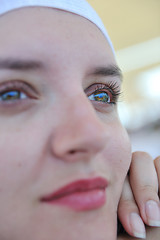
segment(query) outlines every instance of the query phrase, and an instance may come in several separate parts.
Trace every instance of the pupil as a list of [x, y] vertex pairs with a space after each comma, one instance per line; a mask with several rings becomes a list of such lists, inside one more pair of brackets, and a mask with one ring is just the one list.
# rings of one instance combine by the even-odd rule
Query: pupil
[[110, 98], [107, 93], [99, 93], [95, 94], [95, 100], [103, 102], [109, 102], [110, 100]]
[[20, 92], [18, 91], [12, 91], [4, 93], [3, 93], [1, 97], [2, 100], [5, 101], [11, 100], [15, 100], [20, 98]]

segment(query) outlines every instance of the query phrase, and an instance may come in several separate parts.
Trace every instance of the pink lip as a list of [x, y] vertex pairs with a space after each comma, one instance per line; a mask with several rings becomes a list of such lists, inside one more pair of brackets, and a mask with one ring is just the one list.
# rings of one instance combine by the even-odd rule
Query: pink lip
[[42, 197], [41, 201], [45, 203], [63, 205], [71, 208], [75, 210], [89, 210], [99, 208], [103, 206], [105, 204], [106, 200], [106, 194], [105, 190], [108, 185], [108, 183], [106, 179], [101, 177], [96, 177], [98, 178], [88, 179], [84, 179], [73, 182], [46, 196]]

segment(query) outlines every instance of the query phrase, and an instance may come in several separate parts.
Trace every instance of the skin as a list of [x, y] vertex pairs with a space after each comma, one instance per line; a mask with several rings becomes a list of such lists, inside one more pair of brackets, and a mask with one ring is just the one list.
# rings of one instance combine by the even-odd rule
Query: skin
[[[130, 235], [135, 237], [134, 232], [138, 233], [138, 229], [133, 227], [130, 216], [134, 213], [138, 214], [141, 219], [141, 226], [145, 224], [146, 231], [146, 235], [145, 239], [150, 240], [157, 240], [160, 233], [160, 228], [158, 228], [157, 221], [160, 221], [160, 203], [159, 199], [160, 185], [160, 157], [158, 157], [153, 161], [152, 157], [148, 154], [144, 152], [136, 152], [132, 154], [132, 160], [130, 168], [130, 174], [126, 177], [122, 193], [119, 204], [118, 211], [118, 215], [121, 222], [124, 228], [129, 235], [123, 235], [118, 237], [119, 240], [134, 239], [133, 237], [128, 237]], [[153, 215], [153, 210], [151, 216], [150, 216], [147, 211], [146, 205], [148, 201], [154, 201], [159, 206], [159, 210], [157, 209]], [[155, 225], [153, 222], [154, 219]]]
[[[28, 84], [29, 88], [25, 89], [26, 98], [8, 102], [0, 101], [0, 150], [1, 154], [0, 169], [0, 226], [0, 240], [51, 240], [55, 239], [62, 240], [77, 240], [81, 239], [104, 240], [116, 240], [117, 208], [121, 193], [124, 180], [130, 164], [131, 158], [130, 143], [126, 132], [119, 121], [116, 104], [103, 103], [90, 100], [88, 96], [95, 91], [97, 84], [109, 84], [112, 80], [120, 89], [121, 83], [119, 76], [107, 76], [92, 74], [97, 67], [104, 67], [116, 64], [115, 59], [108, 43], [103, 35], [96, 26], [84, 18], [72, 14], [57, 10], [41, 8], [26, 8], [11, 12], [0, 17], [0, 45], [1, 59], [37, 60], [41, 62], [43, 66], [33, 69], [0, 69], [0, 89], [4, 91], [8, 81], [20, 80]], [[41, 197], [56, 190], [70, 182], [84, 178], [90, 178], [100, 176], [107, 178], [109, 185], [106, 191], [107, 201], [103, 207], [87, 211], [78, 211], [65, 207], [46, 205], [39, 201]], [[15, 88], [20, 88], [18, 82]]]

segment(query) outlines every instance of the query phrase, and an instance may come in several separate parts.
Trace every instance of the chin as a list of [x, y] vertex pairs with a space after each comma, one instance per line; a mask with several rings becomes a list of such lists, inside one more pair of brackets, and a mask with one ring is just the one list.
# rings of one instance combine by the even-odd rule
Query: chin
[[[57, 209], [54, 214], [54, 220], [52, 214], [45, 219], [45, 214], [41, 215], [41, 227], [37, 225], [33, 228], [34, 233], [28, 238], [31, 240], [56, 240], [54, 239], [63, 240], [116, 240], [117, 232], [117, 213], [115, 209], [107, 207], [106, 205], [98, 209], [86, 211], [76, 212], [69, 209]], [[27, 238], [23, 240], [28, 240]]]

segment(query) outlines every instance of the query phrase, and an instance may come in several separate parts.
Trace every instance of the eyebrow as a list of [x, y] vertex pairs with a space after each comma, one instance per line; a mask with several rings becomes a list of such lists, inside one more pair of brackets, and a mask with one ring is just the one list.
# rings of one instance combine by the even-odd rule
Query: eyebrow
[[92, 74], [94, 75], [101, 76], [105, 76], [103, 77], [108, 76], [115, 76], [119, 77], [122, 82], [123, 77], [121, 69], [116, 65], [108, 65], [110, 66], [102, 67], [97, 67]]
[[21, 71], [30, 70], [34, 70], [39, 69], [44, 67], [43, 63], [39, 61], [35, 60], [27, 60], [11, 59], [0, 59], [0, 69], [18, 70]]
[[[44, 64], [40, 61], [36, 60], [32, 60], [8, 59], [0, 59], [0, 69], [16, 70], [20, 71], [24, 71], [35, 70], [44, 68]], [[108, 65], [110, 66], [102, 67], [98, 67], [93, 71], [91, 75], [104, 76], [115, 76], [119, 77], [122, 82], [123, 77], [121, 69], [116, 65]]]

